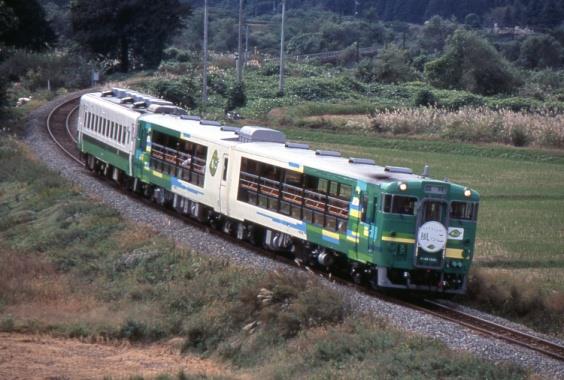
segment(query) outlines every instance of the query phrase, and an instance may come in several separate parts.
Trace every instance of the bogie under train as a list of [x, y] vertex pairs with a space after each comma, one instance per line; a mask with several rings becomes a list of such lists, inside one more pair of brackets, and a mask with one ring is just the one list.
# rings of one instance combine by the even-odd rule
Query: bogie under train
[[476, 191], [450, 182], [430, 179], [426, 174], [416, 175], [408, 168], [376, 165], [371, 159], [343, 158], [339, 152], [308, 149], [307, 145], [287, 142], [282, 132], [266, 128], [246, 126], [241, 128], [230, 127], [189, 115], [169, 102], [123, 89], [85, 95], [81, 98], [77, 143], [88, 168], [105, 175], [131, 190], [141, 193], [162, 205], [167, 205], [181, 213], [211, 224], [240, 239], [259, 244], [273, 251], [288, 252], [306, 264], [347, 270], [355, 282], [369, 281], [374, 287], [408, 289], [447, 293], [465, 293], [468, 269], [473, 258], [479, 196]]

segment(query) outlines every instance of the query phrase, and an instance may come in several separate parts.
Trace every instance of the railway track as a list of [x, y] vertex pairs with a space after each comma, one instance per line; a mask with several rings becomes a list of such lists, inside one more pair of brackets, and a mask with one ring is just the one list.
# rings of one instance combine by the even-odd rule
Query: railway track
[[[341, 284], [354, 287], [359, 291], [405, 307], [421, 311], [466, 327], [480, 334], [489, 336], [542, 353], [556, 359], [564, 361], [564, 346], [475, 316], [453, 307], [431, 300], [409, 299], [394, 297], [375, 291], [364, 286], [355, 285], [350, 281], [340, 277], [331, 278]], [[58, 106], [51, 111], [47, 119], [46, 126], [49, 134], [57, 146], [74, 161], [84, 166], [78, 151], [71, 123], [74, 113], [78, 110], [79, 98], [75, 98]], [[203, 225], [187, 217], [180, 218], [197, 228], [204, 229], [211, 233], [221, 234], [223, 238], [228, 240], [232, 243], [242, 245], [247, 249], [292, 266], [304, 268], [300, 263], [286, 256], [274, 254], [261, 249], [248, 243], [244, 243], [231, 236]], [[147, 206], [158, 208], [155, 204], [139, 196], [134, 196], [139, 201]], [[305, 267], [305, 269], [320, 276], [327, 277], [327, 272]], [[177, 213], [171, 210], [165, 210], [168, 214], [180, 217]]]
[[71, 120], [74, 113], [77, 112], [79, 104], [79, 98], [74, 98], [54, 108], [49, 114], [46, 121], [46, 127], [50, 136], [56, 145], [67, 155], [74, 161], [84, 167], [84, 164], [80, 158], [79, 150], [76, 146], [76, 139], [72, 131], [71, 124]]

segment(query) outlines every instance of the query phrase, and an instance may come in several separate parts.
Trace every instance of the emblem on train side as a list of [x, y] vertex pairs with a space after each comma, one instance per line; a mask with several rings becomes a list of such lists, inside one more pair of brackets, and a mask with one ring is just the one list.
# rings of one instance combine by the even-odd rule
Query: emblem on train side
[[209, 169], [212, 176], [215, 176], [215, 174], [217, 170], [219, 162], [218, 154], [217, 150], [215, 150], [210, 161]]
[[454, 240], [463, 240], [464, 236], [464, 230], [463, 228], [449, 227], [448, 229], [448, 233], [449, 239]]

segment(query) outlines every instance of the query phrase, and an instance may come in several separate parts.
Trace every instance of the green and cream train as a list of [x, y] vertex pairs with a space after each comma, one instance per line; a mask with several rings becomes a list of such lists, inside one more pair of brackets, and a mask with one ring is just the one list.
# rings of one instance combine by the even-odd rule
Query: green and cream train
[[160, 205], [171, 207], [181, 213], [211, 224], [240, 239], [252, 242], [273, 251], [290, 253], [307, 265], [317, 265], [342, 272], [347, 270], [355, 282], [368, 281], [373, 287], [422, 290], [445, 293], [465, 293], [468, 270], [473, 257], [479, 196], [476, 191], [453, 183], [428, 178], [427, 167], [422, 175], [416, 175], [408, 168], [376, 165], [373, 160], [361, 158], [343, 158], [339, 152], [309, 149], [307, 145], [287, 142], [282, 132], [266, 128], [249, 126], [237, 128], [193, 116], [169, 102], [132, 91], [116, 88], [103, 92], [87, 94], [81, 98], [78, 128], [78, 146], [89, 169], [109, 177], [124, 187], [150, 198]]

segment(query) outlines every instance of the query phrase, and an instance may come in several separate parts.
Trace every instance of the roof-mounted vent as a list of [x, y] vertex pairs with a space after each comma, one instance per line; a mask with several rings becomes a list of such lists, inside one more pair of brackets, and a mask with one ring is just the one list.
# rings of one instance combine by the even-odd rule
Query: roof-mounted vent
[[201, 117], [197, 115], [182, 115], [180, 118], [184, 120], [199, 121], [201, 120]]
[[128, 96], [129, 97], [125, 97], [120, 99], [120, 103], [133, 103], [134, 101], [134, 99], [132, 97]]
[[353, 164], [368, 165], [376, 165], [375, 161], [371, 159], [363, 158], [356, 158], [350, 157], [349, 159], [349, 163]]
[[341, 157], [341, 153], [337, 151], [323, 150], [316, 150], [315, 153], [320, 156], [337, 157]]
[[183, 115], [187, 114], [187, 112], [181, 108], [175, 106], [151, 104], [148, 108], [148, 111], [158, 114], [179, 115]]
[[173, 104], [172, 102], [161, 99], [155, 98], [147, 98], [145, 101], [148, 107], [152, 105], [169, 106], [173, 106]]
[[207, 120], [203, 119], [205, 120], [200, 120], [200, 125], [214, 126], [219, 127], [221, 126], [221, 123], [217, 121], [209, 120]]
[[104, 97], [113, 96], [113, 91], [111, 90], [106, 90], [101, 93], [101, 96]]
[[299, 143], [295, 143], [287, 142], [285, 145], [286, 148], [293, 149], [302, 149], [306, 150], [310, 148], [308, 144]]
[[284, 144], [286, 140], [286, 136], [282, 132], [275, 130], [263, 127], [253, 126], [243, 126], [239, 132], [239, 140], [242, 142], [266, 142], [279, 143]]
[[412, 169], [404, 167], [386, 166], [385, 169], [385, 171], [392, 173], [409, 174], [413, 174], [413, 173]]
[[133, 108], [146, 108], [146, 105], [144, 101], [137, 101], [139, 102], [134, 102], [133, 104]]
[[222, 131], [231, 132], [239, 133], [239, 132], [241, 128], [233, 126], [222, 126], [221, 129]]
[[121, 98], [125, 97], [127, 92], [125, 89], [117, 88], [113, 88], [112, 91], [114, 97]]

